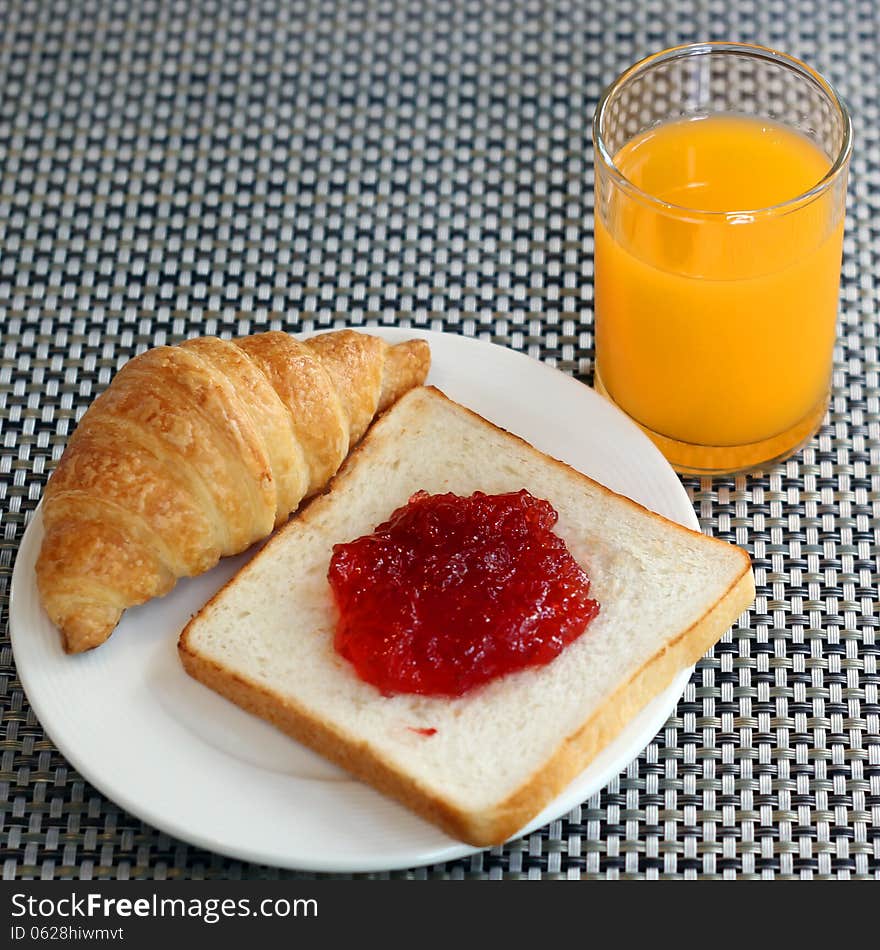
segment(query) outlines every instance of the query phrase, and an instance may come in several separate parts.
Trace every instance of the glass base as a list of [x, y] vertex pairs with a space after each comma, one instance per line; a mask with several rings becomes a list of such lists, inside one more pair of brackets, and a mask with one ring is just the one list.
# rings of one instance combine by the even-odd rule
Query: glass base
[[[735, 446], [706, 446], [679, 441], [655, 432], [630, 417], [654, 443], [678, 473], [694, 475], [727, 475], [759, 471], [788, 458], [804, 446], [820, 427], [828, 406], [829, 393], [806, 416], [787, 431], [758, 442]], [[594, 388], [613, 404], [620, 408], [603, 384], [597, 368], [595, 375]]]

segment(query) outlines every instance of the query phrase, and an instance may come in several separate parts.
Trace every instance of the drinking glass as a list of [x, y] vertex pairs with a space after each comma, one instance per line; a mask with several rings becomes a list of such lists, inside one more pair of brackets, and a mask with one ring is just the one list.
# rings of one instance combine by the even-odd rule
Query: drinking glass
[[[779, 52], [754, 45], [714, 42], [673, 48], [648, 57], [621, 74], [603, 94], [594, 117], [595, 181], [595, 387], [642, 427], [680, 473], [721, 474], [760, 468], [795, 453], [820, 426], [829, 400], [852, 128], [849, 112], [831, 85], [810, 66]], [[730, 173], [731, 206], [700, 207], [707, 167], [702, 149], [708, 136], [719, 160], [752, 143], [736, 136], [776, 134], [780, 148], [753, 162], [743, 161]], [[798, 148], [820, 155], [816, 178], [792, 194], [751, 207], [736, 204], [734, 179], [741, 175], [751, 192], [767, 183], [793, 181]], [[687, 179], [674, 196], [656, 191], [650, 155], [664, 129], [679, 137], [669, 153]]]

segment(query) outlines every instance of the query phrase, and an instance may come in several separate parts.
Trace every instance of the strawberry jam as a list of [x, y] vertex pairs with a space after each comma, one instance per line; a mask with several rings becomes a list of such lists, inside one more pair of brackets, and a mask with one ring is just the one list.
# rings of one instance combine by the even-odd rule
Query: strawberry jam
[[334, 642], [338, 652], [353, 664], [358, 676], [386, 694], [405, 693], [454, 697], [508, 673], [549, 663], [571, 642], [581, 635], [600, 608], [589, 596], [590, 580], [552, 529], [559, 517], [550, 504], [524, 490], [495, 496], [477, 492], [468, 497], [418, 492], [372, 533], [333, 548], [328, 577], [340, 613]]

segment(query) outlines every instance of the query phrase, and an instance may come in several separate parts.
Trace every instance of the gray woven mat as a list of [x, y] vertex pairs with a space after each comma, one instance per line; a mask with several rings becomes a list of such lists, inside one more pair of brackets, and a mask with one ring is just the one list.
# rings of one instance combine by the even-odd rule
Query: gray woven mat
[[[543, 2], [170, 2], [139, 2], [0, 3], [0, 401], [1, 593], [5, 629], [10, 571], [23, 530], [74, 423], [123, 360], [140, 349], [196, 333], [246, 332], [272, 325], [301, 330], [334, 323], [402, 323], [485, 337], [531, 354], [589, 382], [592, 368], [590, 118], [601, 87], [628, 64], [653, 49], [702, 38], [752, 39], [801, 55], [837, 83], [855, 111], [856, 129], [833, 404], [821, 433], [798, 457], [762, 476], [686, 482], [705, 531], [741, 543], [753, 554], [759, 593], [753, 612], [698, 667], [675, 714], [645, 752], [600, 794], [527, 839], [446, 865], [399, 872], [414, 877], [880, 877], [880, 714], [877, 665], [880, 424], [877, 334], [880, 178], [879, 9], [874, 2]], [[28, 709], [5, 637], [0, 647], [4, 877], [147, 878], [288, 876], [283, 872], [224, 859], [161, 834], [108, 801], [69, 767]]]

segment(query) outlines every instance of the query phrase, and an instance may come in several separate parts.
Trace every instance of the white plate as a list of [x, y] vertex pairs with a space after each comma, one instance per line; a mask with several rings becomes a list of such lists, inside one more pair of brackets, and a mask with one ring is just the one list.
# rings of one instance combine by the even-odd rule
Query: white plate
[[[39, 509], [25, 533], [14, 569], [10, 615], [12, 643], [18, 672], [33, 710], [57, 747], [82, 775], [108, 797], [144, 821], [193, 844], [247, 861], [312, 871], [354, 872], [400, 868], [455, 859], [477, 850], [456, 841], [188, 677], [177, 662], [177, 634], [188, 619], [250, 555], [229, 559], [204, 576], [180, 583], [171, 595], [129, 611], [108, 643], [82, 656], [65, 656], [57, 633], [39, 604], [33, 572], [42, 532]], [[394, 341], [420, 335], [430, 341], [434, 360], [429, 381], [460, 402], [616, 490], [689, 527], [699, 528], [693, 508], [678, 478], [649, 440], [613, 406], [575, 379], [514, 351], [455, 335], [383, 328], [370, 331]], [[655, 699], [567, 790], [520, 833], [525, 834], [565, 814], [602, 788], [633, 760], [655, 736], [677, 703], [692, 670], [684, 669], [665, 693]]]

